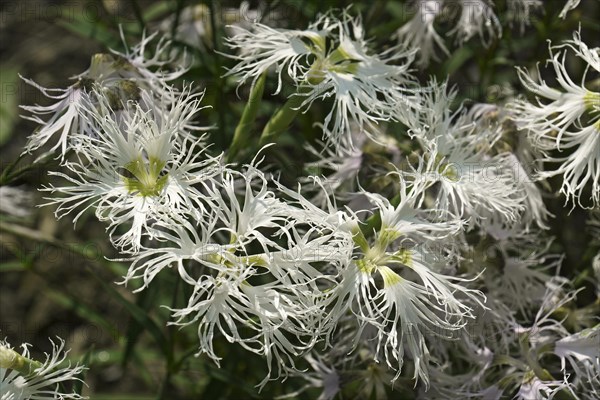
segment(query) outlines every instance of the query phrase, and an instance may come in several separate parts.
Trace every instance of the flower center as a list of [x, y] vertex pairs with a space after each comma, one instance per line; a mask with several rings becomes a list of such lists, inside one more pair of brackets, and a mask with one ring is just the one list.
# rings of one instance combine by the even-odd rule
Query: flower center
[[459, 176], [459, 172], [457, 166], [453, 163], [446, 162], [442, 156], [438, 154], [436, 157], [437, 171], [440, 175], [440, 178], [445, 178], [450, 182], [455, 183], [460, 180]]
[[596, 112], [600, 111], [600, 93], [590, 91], [585, 94], [585, 95], [583, 99], [584, 104], [588, 110], [591, 110], [592, 112]]
[[402, 236], [400, 232], [390, 229], [381, 229], [374, 244], [366, 249], [363, 254], [363, 258], [357, 260], [356, 264], [360, 271], [370, 275], [376, 271], [382, 272], [382, 268], [388, 268], [387, 264], [400, 264], [409, 266], [412, 258], [411, 253], [408, 249], [400, 249], [391, 254], [386, 250], [394, 241]]
[[325, 77], [326, 72], [342, 73], [354, 75], [358, 72], [358, 60], [353, 59], [340, 45], [337, 48], [326, 56], [324, 56], [324, 52], [320, 53], [315, 53], [316, 59], [313, 64], [312, 64], [308, 73], [308, 82], [314, 85], [321, 83]]
[[121, 174], [124, 181], [129, 192], [133, 194], [138, 194], [145, 197], [150, 196], [158, 196], [162, 191], [166, 184], [169, 175], [163, 172], [166, 162], [150, 156], [147, 161], [140, 157], [124, 166], [125, 171]]

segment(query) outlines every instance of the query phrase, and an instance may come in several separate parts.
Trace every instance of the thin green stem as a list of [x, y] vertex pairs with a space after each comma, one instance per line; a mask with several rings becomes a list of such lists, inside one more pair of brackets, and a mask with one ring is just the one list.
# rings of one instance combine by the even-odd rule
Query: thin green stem
[[[49, 161], [53, 159], [55, 155], [51, 152], [40, 157], [34, 161], [23, 167], [16, 169], [17, 166], [21, 160], [23, 160], [24, 154], [20, 155], [17, 159], [6, 167], [0, 176], [0, 186], [9, 184], [23, 175], [34, 169], [39, 167]], [[68, 150], [65, 159], [71, 152], [71, 150]]]
[[176, 38], [177, 28], [179, 24], [181, 12], [182, 11], [185, 0], [177, 0], [176, 3], [176, 7], [175, 14], [174, 12], [175, 18], [173, 24], [171, 28], [171, 38]]
[[234, 161], [235, 157], [241, 148], [247, 145], [249, 140], [249, 134], [254, 123], [261, 101], [264, 91], [266, 77], [266, 73], [263, 73], [258, 79], [253, 86], [247, 103], [244, 109], [240, 120], [235, 130], [235, 131], [232, 143], [228, 151], [228, 162]]
[[297, 115], [303, 102], [307, 98], [301, 94], [293, 94], [287, 101], [271, 118], [263, 129], [259, 142], [259, 147], [262, 147], [267, 144], [275, 142], [278, 136], [288, 128]]
[[[175, 341], [176, 327], [170, 325], [167, 330], [167, 349], [168, 347], [167, 363], [163, 380], [161, 384], [161, 391], [160, 389], [158, 400], [162, 400], [168, 398], [167, 396], [168, 390], [172, 384], [170, 383], [172, 374], [176, 371], [178, 365], [175, 361], [174, 353], [175, 347]], [[173, 292], [171, 308], [176, 308], [177, 304], [177, 298], [179, 293], [180, 279], [176, 279]]]
[[132, 6], [133, 11], [142, 32], [145, 30], [145, 23], [141, 9], [141, 8], [136, 0], [131, 0], [130, 2]]
[[225, 113], [226, 107], [224, 93], [224, 82], [220, 72], [222, 67], [220, 53], [220, 43], [219, 39], [222, 38], [220, 25], [217, 23], [216, 14], [218, 10], [219, 3], [212, 0], [208, 2], [210, 15], [210, 19], [214, 61], [215, 77], [217, 81], [216, 86], [217, 91], [216, 96], [216, 101], [220, 112], [218, 112], [218, 127], [220, 134], [214, 138], [219, 149], [224, 149], [227, 142], [225, 135], [227, 131]]

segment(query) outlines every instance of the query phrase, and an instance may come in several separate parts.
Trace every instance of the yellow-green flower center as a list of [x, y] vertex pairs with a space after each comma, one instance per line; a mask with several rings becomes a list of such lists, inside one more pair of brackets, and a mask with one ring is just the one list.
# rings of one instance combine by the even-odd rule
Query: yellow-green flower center
[[376, 271], [379, 272], [384, 280], [384, 284], [387, 286], [397, 283], [399, 276], [388, 267], [388, 264], [401, 264], [409, 267], [412, 260], [411, 250], [405, 249], [401, 249], [393, 253], [388, 253], [387, 250], [392, 243], [402, 235], [399, 231], [388, 228], [383, 228], [379, 233], [375, 242], [371, 247], [365, 244], [359, 245], [364, 252], [364, 257], [356, 261], [356, 265], [361, 272], [371, 275]]
[[371, 274], [376, 270], [378, 266], [376, 262], [373, 260], [367, 257], [367, 258], [360, 259], [356, 261], [356, 264], [359, 270], [362, 272], [370, 275]]
[[358, 69], [358, 62], [339, 45], [335, 50], [325, 57], [317, 53], [315, 62], [311, 66], [308, 75], [308, 82], [314, 85], [319, 84], [324, 79], [326, 72], [331, 72], [348, 74], [353, 75], [357, 73]]
[[591, 112], [596, 112], [600, 111], [600, 93], [590, 91], [585, 94], [583, 101], [587, 109], [593, 111]]
[[457, 182], [460, 180], [459, 171], [456, 165], [452, 163], [447, 162], [444, 157], [438, 154], [436, 157], [437, 170], [441, 177], [446, 179], [451, 182]]
[[124, 166], [126, 173], [121, 175], [129, 192], [133, 194], [138, 194], [145, 197], [150, 196], [158, 196], [162, 191], [165, 186], [168, 179], [168, 174], [163, 174], [163, 170], [167, 162], [151, 157], [146, 161], [140, 157]]

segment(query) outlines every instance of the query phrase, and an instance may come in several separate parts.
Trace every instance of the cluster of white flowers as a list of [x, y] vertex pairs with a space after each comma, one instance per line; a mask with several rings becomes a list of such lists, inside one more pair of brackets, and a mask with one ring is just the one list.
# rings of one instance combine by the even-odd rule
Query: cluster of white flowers
[[[505, 393], [516, 393], [514, 398], [523, 400], [536, 399], [551, 399], [557, 396], [568, 396], [575, 399], [589, 399], [597, 397], [600, 350], [598, 343], [600, 332], [600, 323], [573, 334], [569, 333], [556, 317], [563, 315], [568, 304], [574, 301], [575, 292], [565, 292], [565, 282], [553, 280], [548, 284], [539, 307], [532, 317], [533, 322], [527, 326], [522, 326], [516, 321], [504, 326], [503, 336], [510, 336], [510, 340], [495, 346], [490, 337], [471, 335], [463, 338], [464, 351], [462, 355], [466, 359], [470, 358], [474, 368], [472, 372], [458, 376], [452, 374], [452, 364], [442, 365], [431, 375], [435, 376], [434, 392], [426, 394], [424, 398], [445, 399], [455, 398], [457, 393], [469, 398], [501, 399]], [[549, 372], [547, 358], [552, 355], [558, 361], [555, 372]]]
[[[60, 153], [62, 171], [50, 173], [63, 180], [45, 187], [49, 203], [57, 206], [56, 217], [74, 213], [74, 221], [91, 208], [98, 219], [107, 223], [111, 241], [131, 265], [123, 281], [142, 280], [138, 291], [146, 289], [159, 273], [173, 273], [191, 289], [186, 307], [170, 309], [174, 325], [198, 327], [199, 354], [218, 362], [221, 358], [213, 342], [219, 336], [267, 359], [269, 378], [291, 375], [306, 379], [306, 386], [323, 388], [322, 399], [332, 399], [351, 379], [362, 379], [364, 396], [382, 398], [395, 381], [421, 384], [419, 398], [499, 398], [512, 394], [521, 399], [550, 398], [559, 392], [590, 400], [598, 390], [600, 325], [582, 323], [570, 331], [557, 318], [564, 315], [576, 295], [557, 273], [563, 257], [551, 252], [547, 224], [550, 214], [543, 203], [543, 193], [531, 176], [537, 161], [561, 163], [556, 171], [539, 170], [539, 178], [563, 174], [563, 194], [580, 202], [590, 186], [593, 206], [600, 204], [600, 165], [599, 94], [574, 84], [563, 65], [570, 50], [593, 70], [600, 71], [599, 50], [588, 48], [578, 35], [564, 45], [551, 48], [551, 61], [564, 92], [536, 82], [523, 70], [518, 70], [523, 83], [539, 98], [536, 104], [520, 99], [508, 108], [484, 103], [452, 110], [455, 92], [434, 80], [421, 89], [410, 72], [415, 52], [400, 45], [379, 54], [369, 50], [360, 18], [351, 18], [345, 10], [338, 19], [330, 11], [304, 30], [276, 29], [260, 23], [238, 28], [227, 41], [236, 62], [227, 75], [256, 88], [272, 68], [277, 76], [277, 92], [291, 90], [289, 102], [268, 124], [267, 138], [274, 139], [282, 123], [317, 100], [334, 99], [321, 124], [325, 141], [309, 148], [321, 173], [291, 189], [262, 170], [262, 148], [248, 165], [226, 164], [223, 154], [214, 154], [196, 121], [203, 95], [190, 86], [178, 91], [169, 82], [182, 75], [186, 67], [164, 72], [175, 59], [165, 58], [167, 43], [161, 41], [153, 58], [145, 58], [152, 35], [127, 54], [95, 55], [89, 70], [79, 76], [76, 84], [54, 96], [60, 101], [49, 107], [25, 107], [42, 126], [31, 138], [26, 150], [33, 151], [48, 143]], [[501, 32], [490, 1], [462, 1], [458, 23], [452, 32], [460, 43], [477, 34], [485, 42]], [[397, 32], [402, 41], [431, 41], [447, 51], [433, 26], [441, 1], [418, 2], [420, 15]], [[354, 185], [367, 163], [366, 154], [377, 153], [386, 159], [369, 172], [370, 181]], [[421, 62], [434, 55], [434, 44], [422, 46]], [[538, 2], [511, 2], [511, 7], [538, 7]], [[515, 138], [517, 131], [526, 132], [530, 141]], [[550, 353], [558, 358], [542, 367]], [[450, 361], [460, 357], [460, 369]], [[403, 132], [387, 132], [388, 125]], [[300, 372], [305, 365], [315, 372]], [[54, 92], [39, 88], [51, 98]], [[554, 155], [569, 150], [565, 158]]]
[[[427, 66], [432, 60], [439, 61], [438, 50], [450, 55], [443, 37], [436, 30], [436, 22], [452, 21], [454, 28], [449, 30], [446, 35], [455, 37], [456, 41], [460, 46], [475, 36], [479, 37], [484, 46], [489, 46], [493, 40], [502, 36], [502, 28], [499, 18], [496, 14], [494, 0], [414, 0], [412, 8], [413, 17], [396, 32], [397, 39], [405, 46], [419, 51], [418, 60], [419, 66]], [[506, 0], [505, 5], [506, 9], [506, 17], [511, 25], [518, 24], [522, 33], [531, 22], [532, 14], [543, 12], [543, 2], [539, 0]], [[564, 19], [568, 12], [579, 6], [579, 0], [568, 0], [559, 16]]]

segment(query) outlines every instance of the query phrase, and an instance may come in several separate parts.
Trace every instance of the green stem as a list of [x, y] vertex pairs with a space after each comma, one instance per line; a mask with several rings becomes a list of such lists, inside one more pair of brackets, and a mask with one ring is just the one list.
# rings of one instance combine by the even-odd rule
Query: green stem
[[519, 339], [521, 353], [525, 359], [528, 365], [536, 376], [539, 379], [543, 381], [554, 380], [553, 376], [545, 369], [539, 364], [537, 352], [532, 350], [529, 343], [529, 335], [525, 335]]
[[263, 73], [258, 79], [253, 86], [247, 103], [244, 109], [240, 120], [235, 130], [235, 131], [232, 143], [228, 151], [228, 161], [230, 162], [234, 160], [239, 150], [248, 144], [249, 134], [257, 114], [264, 91], [266, 77], [266, 73]]
[[[13, 162], [7, 166], [2, 172], [0, 176], [0, 186], [9, 184], [23, 175], [35, 169], [45, 165], [49, 161], [53, 159], [55, 155], [50, 153], [41, 156], [33, 162], [31, 162], [27, 165], [17, 169], [16, 168], [19, 163], [24, 157], [23, 153]], [[65, 159], [71, 152], [71, 150], [68, 150]]]
[[175, 38], [176, 37], [177, 29], [178, 26], [180, 21], [181, 11], [182, 11], [185, 0], [176, 0], [176, 4], [175, 17], [174, 22], [171, 28], [171, 38]]
[[[176, 328], [173, 326], [169, 326], [167, 330], [167, 346], [168, 350], [167, 363], [164, 376], [158, 398], [160, 400], [165, 399], [168, 397], [167, 393], [171, 386], [171, 377], [174, 372], [176, 372], [177, 364], [174, 357]], [[173, 291], [171, 306], [172, 308], [176, 308], [178, 295], [179, 293], [180, 279], [175, 280], [175, 287]]]
[[220, 45], [222, 36], [221, 31], [221, 25], [217, 20], [217, 15], [220, 15], [220, 2], [213, 0], [207, 1], [209, 7], [211, 34], [213, 49], [213, 57], [216, 82], [216, 102], [220, 112], [217, 113], [218, 119], [218, 128], [221, 133], [213, 137], [219, 149], [224, 149], [228, 140], [226, 138], [227, 132], [226, 120], [225, 115], [226, 105], [224, 92], [225, 84], [220, 72], [222, 67], [220, 53]]
[[133, 11], [136, 18], [140, 27], [140, 29], [143, 33], [145, 30], [145, 23], [141, 9], [141, 8], [136, 0], [131, 0], [130, 3], [132, 6]]
[[263, 129], [259, 142], [259, 147], [262, 147], [267, 144], [275, 142], [278, 136], [288, 128], [298, 113], [303, 102], [307, 98], [301, 93], [295, 93], [287, 101], [271, 118]]
[[353, 235], [354, 242], [357, 246], [358, 245], [362, 252], [365, 253], [370, 249], [370, 247], [366, 238], [363, 231], [359, 228], [356, 232], [353, 232], [354, 236]]

